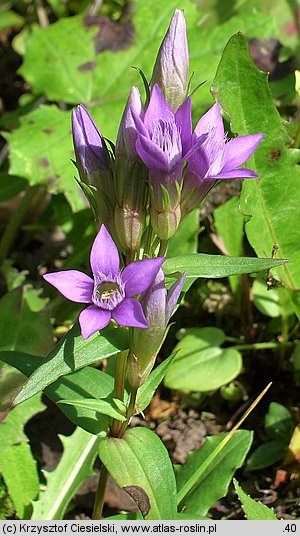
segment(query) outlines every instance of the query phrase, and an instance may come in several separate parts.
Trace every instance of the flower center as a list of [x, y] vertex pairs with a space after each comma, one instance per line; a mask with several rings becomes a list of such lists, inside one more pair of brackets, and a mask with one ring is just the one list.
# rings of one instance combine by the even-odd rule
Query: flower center
[[124, 285], [119, 275], [111, 278], [102, 274], [100, 274], [95, 277], [94, 291], [93, 294], [93, 303], [99, 307], [108, 310], [112, 310], [123, 300], [125, 296], [124, 291]]
[[182, 146], [180, 134], [179, 130], [174, 120], [171, 123], [161, 119], [154, 127], [152, 133], [152, 140], [155, 144], [159, 146], [166, 155], [170, 164], [175, 165], [177, 160], [178, 161], [182, 158]]

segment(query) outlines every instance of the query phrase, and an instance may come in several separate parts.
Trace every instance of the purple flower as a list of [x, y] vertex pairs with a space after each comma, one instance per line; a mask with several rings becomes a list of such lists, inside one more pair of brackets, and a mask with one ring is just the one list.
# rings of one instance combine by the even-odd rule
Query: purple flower
[[116, 246], [103, 224], [96, 237], [91, 250], [90, 261], [93, 275], [93, 279], [78, 270], [70, 270], [47, 274], [43, 277], [68, 299], [75, 302], [92, 304], [81, 312], [79, 318], [82, 335], [84, 339], [107, 326], [112, 318], [120, 325], [131, 327], [147, 328], [148, 324], [140, 303], [133, 296], [145, 292], [151, 284], [165, 259], [162, 257], [133, 262], [120, 271], [119, 264], [119, 254]]
[[[109, 156], [103, 137], [97, 128], [91, 117], [83, 105], [79, 105], [77, 108], [73, 109], [72, 116], [72, 128], [74, 147], [77, 164], [82, 180], [86, 182], [88, 178], [92, 177], [100, 171], [108, 170], [109, 164]], [[93, 183], [92, 179], [87, 181]]]
[[137, 87], [132, 87], [120, 124], [116, 144], [116, 156], [123, 156], [130, 162], [136, 160], [138, 156], [135, 147], [137, 136], [135, 125], [132, 115], [132, 109], [142, 121], [144, 117], [144, 112], [139, 91]]
[[206, 135], [205, 139], [198, 149], [187, 157], [187, 166], [182, 193], [182, 213], [184, 215], [198, 205], [212, 187], [216, 180], [240, 178], [254, 178], [258, 176], [254, 171], [248, 168], [240, 168], [251, 156], [263, 138], [264, 134], [255, 134], [237, 137], [229, 140], [226, 136], [224, 129], [219, 103], [215, 103], [210, 109], [199, 121], [192, 136], [192, 145], [196, 143], [199, 138], [203, 139], [203, 135]]
[[174, 110], [177, 110], [187, 96], [188, 86], [189, 55], [188, 48], [185, 19], [183, 10], [176, 9], [173, 16], [168, 30], [159, 50], [152, 76], [151, 85], [158, 83], [168, 101]]
[[186, 276], [185, 274], [177, 281], [166, 291], [164, 273], [160, 268], [151, 285], [141, 298], [141, 302], [148, 324], [148, 330], [132, 329], [130, 336], [129, 373], [128, 378], [132, 386], [137, 387], [143, 383], [153, 367], [154, 362], [163, 342], [167, 332], [167, 326], [177, 304]]

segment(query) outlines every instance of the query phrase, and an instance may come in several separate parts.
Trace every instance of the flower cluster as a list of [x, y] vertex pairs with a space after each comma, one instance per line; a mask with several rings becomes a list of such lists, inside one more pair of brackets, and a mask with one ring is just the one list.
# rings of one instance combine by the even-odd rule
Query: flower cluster
[[128, 380], [135, 389], [142, 384], [149, 373], [165, 336], [169, 320], [175, 308], [184, 283], [184, 274], [167, 292], [162, 267], [167, 246], [183, 218], [200, 204], [208, 192], [219, 179], [256, 178], [256, 173], [244, 165], [262, 140], [264, 134], [254, 134], [228, 139], [224, 129], [220, 106], [217, 102], [198, 122], [194, 130], [192, 126], [192, 98], [188, 95], [189, 83], [189, 58], [184, 13], [180, 10], [176, 10], [157, 57], [149, 87], [150, 98], [144, 107], [137, 87], [132, 88], [121, 120], [115, 147], [107, 142], [82, 104], [73, 111], [72, 128], [76, 162], [81, 186], [89, 201], [100, 229], [92, 247], [90, 259], [92, 278], [76, 270], [48, 274], [43, 277], [69, 299], [89, 306], [80, 313], [79, 320], [83, 337], [87, 338], [108, 325], [111, 320], [131, 328], [128, 367]]

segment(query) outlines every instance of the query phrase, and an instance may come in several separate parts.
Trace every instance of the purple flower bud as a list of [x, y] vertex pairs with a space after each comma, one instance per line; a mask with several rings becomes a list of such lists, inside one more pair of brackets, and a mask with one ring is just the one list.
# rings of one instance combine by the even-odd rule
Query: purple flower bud
[[183, 10], [176, 9], [174, 13], [168, 30], [159, 50], [152, 76], [151, 86], [158, 82], [166, 98], [174, 110], [177, 110], [186, 98], [188, 89], [188, 81], [189, 59], [188, 45], [187, 40], [185, 19]]
[[185, 274], [177, 281], [172, 285], [167, 293], [163, 271], [161, 268], [158, 272], [151, 285], [141, 298], [141, 302], [148, 325], [148, 330], [143, 330], [136, 328], [131, 331], [130, 340], [130, 344], [128, 378], [133, 387], [138, 387], [143, 383], [151, 371], [157, 355], [166, 336], [168, 323], [174, 311], [185, 281]]
[[82, 335], [84, 339], [107, 326], [112, 318], [120, 325], [131, 327], [147, 328], [148, 324], [141, 305], [134, 297], [139, 294], [145, 292], [151, 284], [164, 261], [163, 257], [132, 262], [120, 272], [118, 249], [103, 224], [96, 237], [91, 250], [90, 261], [93, 275], [93, 279], [80, 271], [70, 270], [46, 274], [43, 278], [60, 291], [66, 298], [78, 303], [91, 304], [80, 313], [79, 320]]
[[77, 165], [79, 170], [82, 182], [93, 183], [94, 179], [99, 171], [107, 170], [109, 166], [109, 155], [103, 138], [89, 114], [83, 105], [79, 105], [77, 108], [73, 109], [72, 116], [72, 128], [74, 148], [75, 152]]
[[132, 162], [138, 158], [137, 152], [135, 147], [137, 136], [135, 125], [132, 115], [132, 111], [133, 109], [137, 116], [143, 120], [144, 116], [144, 112], [139, 91], [137, 87], [132, 87], [120, 124], [116, 144], [116, 157], [121, 156], [126, 158], [130, 162]]

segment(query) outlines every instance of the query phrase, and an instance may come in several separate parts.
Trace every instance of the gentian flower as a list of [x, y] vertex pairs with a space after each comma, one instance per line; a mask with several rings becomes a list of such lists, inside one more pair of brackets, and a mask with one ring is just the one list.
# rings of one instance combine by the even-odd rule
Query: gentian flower
[[246, 178], [254, 178], [258, 176], [253, 170], [241, 167], [251, 156], [265, 135], [261, 133], [227, 139], [224, 129], [219, 103], [215, 103], [210, 109], [199, 121], [194, 131], [192, 139], [192, 145], [196, 143], [198, 138], [207, 135], [204, 141], [197, 150], [187, 157], [187, 169], [185, 175], [182, 196], [183, 204], [184, 208], [183, 213], [187, 213], [198, 205], [217, 180], [225, 179]]
[[94, 333], [106, 327], [112, 318], [119, 324], [123, 326], [143, 328], [147, 328], [148, 324], [141, 305], [133, 296], [137, 295], [147, 290], [161, 267], [165, 259], [162, 257], [133, 262], [120, 271], [119, 264], [119, 254], [116, 246], [104, 225], [102, 225], [96, 237], [91, 250], [90, 260], [93, 276], [92, 278], [77, 270], [68, 270], [44, 275], [44, 279], [60, 291], [67, 299], [79, 303], [92, 304], [80, 313], [79, 320], [82, 335], [85, 340]]
[[193, 140], [192, 135], [191, 108], [191, 98], [186, 99], [175, 114], [159, 87], [156, 83], [152, 89], [150, 101], [143, 120], [131, 109], [137, 132], [136, 151], [149, 170], [149, 180], [152, 190], [150, 213], [152, 226], [159, 237], [164, 240], [169, 239], [174, 233], [180, 221], [180, 184], [182, 180], [182, 172], [183, 162], [199, 148], [207, 136], [202, 134]]
[[132, 87], [121, 121], [117, 137], [115, 155], [115, 186], [117, 203], [115, 208], [114, 217], [115, 227], [118, 237], [120, 243], [124, 249], [133, 253], [139, 249], [145, 223], [146, 215], [146, 208], [148, 204], [148, 186], [147, 179], [148, 175], [147, 170], [138, 155], [135, 146], [137, 138], [137, 134], [134, 121], [132, 115], [132, 109], [142, 120], [144, 117], [144, 112], [138, 88]]
[[125, 157], [130, 162], [132, 162], [138, 158], [135, 146], [137, 138], [135, 123], [132, 116], [132, 110], [134, 110], [135, 114], [143, 120], [144, 116], [144, 112], [139, 91], [137, 87], [133, 86], [131, 90], [120, 124], [117, 137], [116, 146], [116, 157], [121, 156]]
[[75, 152], [77, 165], [80, 173], [81, 178], [84, 182], [93, 183], [99, 171], [106, 171], [109, 166], [109, 154], [103, 137], [89, 114], [83, 105], [80, 105], [72, 111], [72, 128], [74, 148]]
[[177, 110], [186, 98], [188, 89], [188, 83], [189, 57], [185, 19], [183, 10], [176, 9], [173, 15], [169, 28], [161, 45], [158, 53], [152, 76], [151, 85], [158, 83], [164, 94], [167, 100], [174, 110]]
[[112, 221], [113, 217], [113, 210], [115, 203], [115, 197], [111, 165], [110, 156], [103, 137], [89, 114], [83, 105], [80, 105], [72, 111], [72, 126], [73, 140], [77, 166], [81, 180], [86, 186], [82, 188], [88, 199], [94, 212], [98, 224], [105, 223], [113, 229]]
[[148, 324], [148, 330], [143, 330], [136, 328], [130, 331], [130, 350], [128, 360], [129, 367], [128, 372], [128, 377], [129, 381], [133, 387], [137, 387], [143, 383], [153, 367], [156, 357], [164, 341], [167, 331], [167, 327], [170, 319], [175, 310], [185, 280], [186, 274], [174, 283], [168, 291], [166, 291], [164, 273], [160, 268], [151, 285], [141, 297], [141, 302]]

